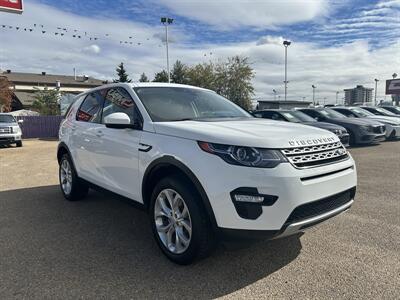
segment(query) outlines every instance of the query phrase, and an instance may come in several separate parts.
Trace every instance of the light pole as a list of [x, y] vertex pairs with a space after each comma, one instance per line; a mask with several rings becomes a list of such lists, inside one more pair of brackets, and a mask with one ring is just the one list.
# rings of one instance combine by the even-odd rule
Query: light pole
[[374, 79], [375, 83], [375, 98], [374, 101], [376, 107], [377, 104], [377, 86], [379, 79], [374, 78], [376, 79]]
[[315, 107], [315, 92], [316, 86], [314, 85], [312, 85], [313, 91], [313, 104]]
[[274, 101], [276, 101], [276, 99], [277, 91], [274, 89], [272, 90], [274, 94]]
[[161, 19], [161, 23], [165, 26], [166, 40], [166, 46], [167, 64], [168, 82], [169, 84], [170, 82], [170, 73], [169, 60], [169, 56], [168, 33], [168, 26], [173, 23], [173, 19], [165, 17], [162, 17]]
[[338, 104], [338, 97], [340, 92], [338, 91], [336, 91], [336, 104]]
[[285, 102], [287, 99], [287, 82], [288, 84], [287, 77], [287, 49], [290, 44], [291, 46], [291, 42], [286, 40], [282, 42], [284, 43], [283, 44], [285, 48], [285, 82], [284, 80], [285, 88]]

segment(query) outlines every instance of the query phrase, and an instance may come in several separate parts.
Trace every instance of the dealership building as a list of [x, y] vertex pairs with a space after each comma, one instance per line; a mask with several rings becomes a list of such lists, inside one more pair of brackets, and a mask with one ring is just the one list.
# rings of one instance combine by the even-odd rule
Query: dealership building
[[27, 73], [15, 72], [8, 70], [0, 73], [0, 77], [4, 77], [9, 81], [10, 87], [13, 92], [12, 111], [31, 108], [34, 101], [34, 92], [38, 90], [42, 90], [46, 88], [51, 89], [58, 89], [62, 95], [62, 99], [71, 99], [72, 97], [89, 89], [103, 85], [108, 82], [85, 76], [77, 76], [55, 75], [48, 74], [44, 72], [38, 74], [32, 73]]

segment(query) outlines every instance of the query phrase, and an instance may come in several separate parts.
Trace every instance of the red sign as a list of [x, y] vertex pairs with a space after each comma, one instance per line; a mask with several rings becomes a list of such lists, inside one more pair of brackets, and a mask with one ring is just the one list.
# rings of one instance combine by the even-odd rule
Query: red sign
[[23, 11], [23, 0], [0, 0], [0, 11], [10, 12], [13, 13], [17, 13], [21, 14]]

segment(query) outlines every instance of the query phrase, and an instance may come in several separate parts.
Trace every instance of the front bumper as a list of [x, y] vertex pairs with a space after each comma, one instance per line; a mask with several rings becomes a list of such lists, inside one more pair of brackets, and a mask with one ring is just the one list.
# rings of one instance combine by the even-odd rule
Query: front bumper
[[0, 144], [12, 144], [18, 142], [16, 141], [21, 141], [21, 134], [1, 134], [0, 137]]
[[[303, 169], [297, 169], [289, 163], [283, 163], [275, 168], [271, 169], [250, 168], [230, 165], [215, 156], [199, 153], [199, 155], [207, 155], [207, 158], [201, 158], [192, 164], [193, 170], [207, 194], [219, 229], [223, 231], [241, 230], [265, 232], [272, 232], [273, 237], [280, 232], [289, 225], [287, 221], [294, 210], [299, 206], [316, 201], [350, 190], [357, 185], [356, 170], [354, 162], [352, 158], [336, 163], [319, 167]], [[249, 187], [257, 190], [259, 194], [275, 196], [279, 198], [271, 205], [262, 206], [261, 213], [253, 218], [247, 218], [240, 215], [235, 207], [230, 193], [242, 187]], [[205, 159], [209, 161], [205, 167], [204, 163]]]
[[400, 137], [400, 126], [398, 126], [386, 125], [387, 130], [386, 137], [387, 139], [391, 139], [398, 138]]
[[356, 142], [358, 144], [373, 144], [382, 142], [386, 140], [386, 133], [382, 133], [384, 134], [364, 134], [359, 136]]

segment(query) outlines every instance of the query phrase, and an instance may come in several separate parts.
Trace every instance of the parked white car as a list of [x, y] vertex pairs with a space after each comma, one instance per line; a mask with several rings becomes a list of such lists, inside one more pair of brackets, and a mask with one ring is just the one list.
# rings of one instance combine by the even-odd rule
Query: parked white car
[[154, 83], [124, 84], [120, 83], [99, 87], [78, 96], [60, 127], [58, 155], [60, 184], [62, 192], [67, 200], [78, 200], [86, 195], [89, 187], [100, 187], [140, 203], [149, 214], [155, 239], [165, 255], [176, 263], [187, 264], [207, 255], [223, 234], [247, 237], [257, 236], [275, 238], [294, 234], [347, 210], [353, 203], [357, 183], [355, 163], [336, 135], [328, 131], [298, 124], [255, 118], [239, 107], [212, 91], [185, 85]]
[[0, 113], [0, 144], [5, 145], [16, 144], [17, 147], [22, 147], [22, 133], [21, 129], [19, 125], [23, 122], [21, 121], [17, 122], [17, 121], [11, 114], [5, 113]]

